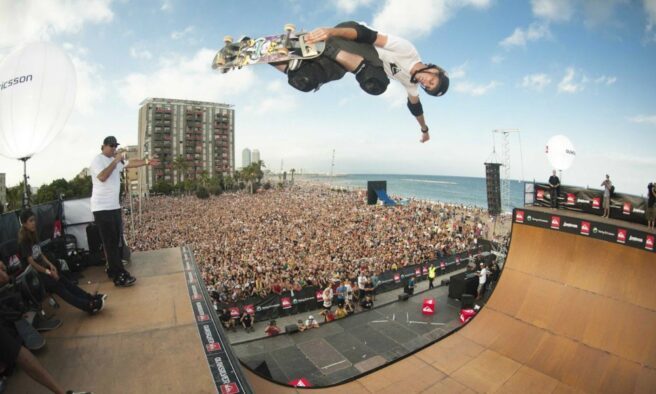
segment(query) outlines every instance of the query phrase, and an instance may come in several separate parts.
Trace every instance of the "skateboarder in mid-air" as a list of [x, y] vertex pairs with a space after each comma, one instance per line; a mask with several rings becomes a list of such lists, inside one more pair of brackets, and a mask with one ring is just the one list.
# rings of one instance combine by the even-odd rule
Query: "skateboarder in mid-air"
[[318, 28], [306, 35], [306, 42], [310, 44], [326, 40], [326, 46], [322, 55], [315, 59], [301, 61], [300, 65], [295, 63], [274, 65], [288, 75], [289, 84], [299, 90], [306, 92], [318, 89], [322, 84], [339, 79], [348, 71], [354, 73], [361, 88], [369, 94], [378, 95], [384, 93], [391, 78], [397, 80], [405, 87], [408, 95], [407, 107], [420, 125], [422, 135], [420, 141], [425, 142], [430, 139], [429, 130], [424, 118], [422, 105], [419, 98], [418, 85], [422, 87], [427, 94], [438, 97], [446, 93], [449, 86], [448, 74], [441, 68], [435, 65], [422, 63], [416, 48], [407, 40], [375, 31], [362, 24], [354, 22], [343, 22], [332, 28]]

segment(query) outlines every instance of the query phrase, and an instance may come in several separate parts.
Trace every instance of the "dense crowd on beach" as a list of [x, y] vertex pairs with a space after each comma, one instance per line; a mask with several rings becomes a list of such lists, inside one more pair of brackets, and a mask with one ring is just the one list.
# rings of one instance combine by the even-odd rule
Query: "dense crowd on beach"
[[336, 279], [357, 277], [362, 270], [371, 275], [463, 251], [475, 246], [480, 238], [489, 230], [490, 218], [484, 209], [412, 200], [405, 205], [393, 206], [367, 205], [365, 193], [336, 191], [321, 186], [303, 185], [280, 190], [268, 190], [253, 194], [243, 193], [227, 193], [204, 200], [191, 196], [159, 196], [148, 199], [134, 231], [139, 236], [131, 237], [129, 224], [124, 227], [134, 250], [153, 250], [186, 244], [191, 246], [207, 286], [225, 302], [237, 301], [250, 296], [264, 296], [289, 290], [297, 290], [310, 285], [323, 287]]

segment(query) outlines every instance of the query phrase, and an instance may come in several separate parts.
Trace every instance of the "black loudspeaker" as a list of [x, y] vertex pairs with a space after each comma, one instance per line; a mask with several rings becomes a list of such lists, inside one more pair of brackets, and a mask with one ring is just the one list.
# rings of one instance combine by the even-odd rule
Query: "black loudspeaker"
[[475, 298], [473, 295], [469, 294], [462, 294], [461, 299], [461, 309], [473, 309], [474, 305]]
[[407, 293], [403, 293], [398, 295], [398, 300], [401, 301], [407, 301], [409, 299], [409, 295]]
[[295, 324], [285, 325], [285, 331], [287, 334], [291, 334], [296, 333], [299, 331], [298, 326]]
[[487, 200], [488, 202], [488, 210], [490, 214], [495, 216], [501, 213], [502, 208], [500, 178], [500, 169], [501, 163], [485, 163], [486, 171]]
[[266, 361], [262, 361], [254, 370], [258, 375], [268, 378], [268, 379], [272, 379], [272, 376], [267, 364]]
[[387, 181], [368, 181], [367, 186], [367, 201], [368, 205], [374, 205], [378, 202], [378, 197], [375, 190], [382, 190], [386, 192]]

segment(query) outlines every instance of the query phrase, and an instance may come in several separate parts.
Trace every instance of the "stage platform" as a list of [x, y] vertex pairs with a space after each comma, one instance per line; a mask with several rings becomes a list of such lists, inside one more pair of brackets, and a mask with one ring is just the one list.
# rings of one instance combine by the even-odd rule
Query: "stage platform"
[[[100, 314], [92, 316], [71, 307], [60, 300], [61, 308], [52, 312], [64, 322], [61, 327], [44, 335], [47, 341], [46, 347], [35, 353], [39, 360], [66, 389], [92, 391], [96, 393], [215, 393], [216, 389], [199, 336], [187, 289], [180, 247], [156, 251], [135, 253], [128, 268], [138, 279], [134, 286], [127, 288], [116, 288], [99, 266], [86, 269], [80, 286], [90, 292], [98, 291], [109, 295], [106, 306]], [[50, 392], [34, 382], [21, 370], [8, 380], [7, 394], [18, 393], [46, 393]]]
[[[313, 390], [322, 393], [363, 393], [512, 392], [523, 393], [612, 392], [631, 393], [653, 392], [656, 386], [656, 302], [652, 289], [656, 276], [656, 254], [653, 249], [654, 238], [642, 228], [627, 230], [624, 223], [601, 223], [598, 217], [575, 217], [566, 211], [539, 210], [528, 207], [514, 213], [511, 246], [501, 279], [487, 304], [472, 322], [443, 339], [390, 364], [382, 365], [347, 383]], [[48, 346], [37, 356], [66, 387], [109, 393], [283, 393], [307, 391], [275, 383], [256, 375], [244, 365], [234, 365], [239, 376], [246, 376], [247, 384], [239, 385], [219, 356], [234, 354], [220, 328], [218, 338], [209, 329], [216, 324], [215, 317], [200, 300], [208, 298], [206, 292], [199, 284], [197, 267], [191, 267], [189, 252], [183, 248], [135, 254], [131, 270], [140, 280], [130, 289], [115, 289], [96, 268], [87, 274], [93, 283], [84, 287], [110, 294], [107, 309], [93, 318], [64, 306], [56, 313], [65, 321], [64, 326], [47, 335]], [[39, 393], [46, 392], [19, 372], [9, 383], [8, 393]], [[201, 327], [207, 335], [199, 336]]]

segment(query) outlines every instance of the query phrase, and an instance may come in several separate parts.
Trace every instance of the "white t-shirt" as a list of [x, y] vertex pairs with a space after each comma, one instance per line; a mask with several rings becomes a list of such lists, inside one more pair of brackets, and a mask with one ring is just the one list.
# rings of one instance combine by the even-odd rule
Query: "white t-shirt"
[[375, 47], [379, 56], [383, 63], [384, 69], [389, 78], [399, 81], [406, 89], [409, 96], [419, 96], [417, 83], [412, 83], [410, 71], [415, 65], [421, 61], [420, 57], [415, 47], [408, 41], [402, 38], [391, 35], [387, 35], [387, 44], [383, 47]]
[[114, 157], [108, 157], [101, 153], [94, 158], [91, 164], [90, 168], [93, 187], [90, 202], [91, 212], [120, 209], [119, 199], [120, 183], [120, 174], [124, 167], [124, 163], [118, 162], [114, 170], [106, 180], [102, 182], [97, 178], [100, 173], [112, 163]]
[[481, 269], [479, 279], [479, 284], [485, 284], [486, 282], [487, 270], [488, 269], [485, 268]]

